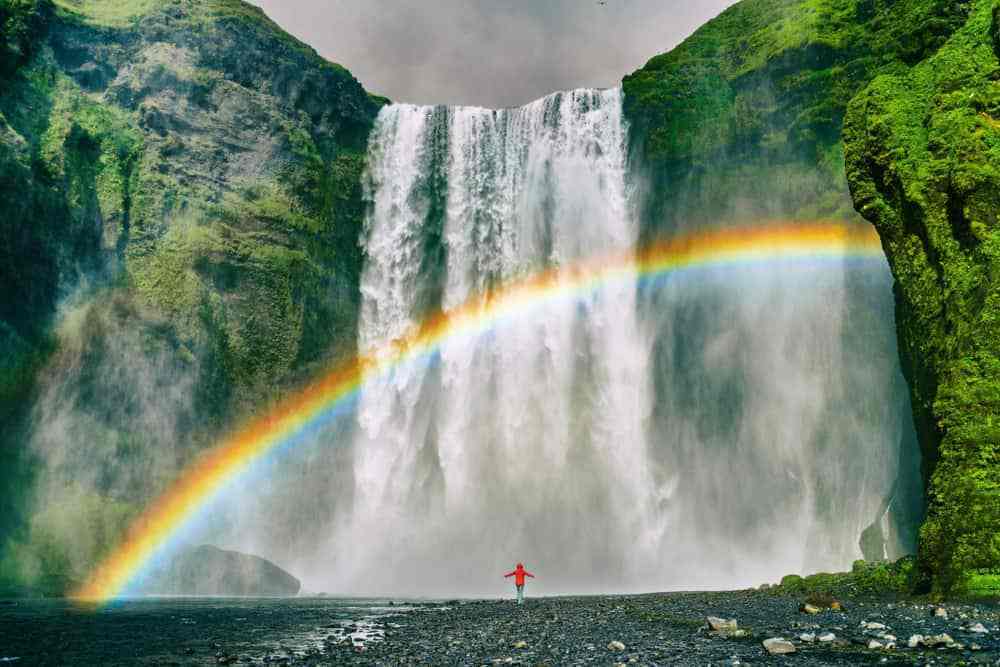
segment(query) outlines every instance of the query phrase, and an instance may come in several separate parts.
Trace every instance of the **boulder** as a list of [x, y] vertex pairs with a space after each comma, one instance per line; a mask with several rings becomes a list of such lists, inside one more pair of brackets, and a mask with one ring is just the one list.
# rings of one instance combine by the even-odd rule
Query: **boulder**
[[153, 595], [216, 596], [233, 597], [292, 597], [298, 594], [301, 587], [300, 581], [282, 568], [260, 557], [221, 549], [207, 544], [185, 549], [177, 554], [164, 566], [153, 573], [141, 588], [142, 594]]
[[940, 646], [950, 646], [955, 643], [952, 637], [946, 633], [942, 633], [942, 634], [924, 637], [923, 642], [924, 645], [929, 648], [934, 648]]
[[736, 619], [726, 619], [710, 616], [706, 619], [710, 630], [717, 632], [731, 632], [737, 630], [738, 626]]
[[774, 655], [791, 654], [796, 652], [795, 646], [789, 641], [783, 638], [771, 638], [763, 641], [763, 645], [770, 655]]

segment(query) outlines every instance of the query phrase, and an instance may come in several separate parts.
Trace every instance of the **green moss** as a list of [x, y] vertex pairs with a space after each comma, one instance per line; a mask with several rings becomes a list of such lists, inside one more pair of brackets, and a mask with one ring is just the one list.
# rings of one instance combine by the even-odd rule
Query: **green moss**
[[51, 11], [51, 4], [46, 0], [0, 0], [0, 81], [11, 75], [33, 55], [47, 28]]
[[[157, 330], [151, 353], [193, 369], [198, 413], [184, 438], [188, 454], [212, 441], [215, 434], [317, 371], [319, 366], [355, 350], [361, 251], [357, 243], [363, 216], [360, 182], [368, 133], [384, 99], [367, 94], [348, 72], [282, 31], [257, 8], [237, 0], [188, 1], [58, 0], [54, 9], [46, 0], [0, 0], [0, 24], [3, 28], [0, 86], [0, 208], [11, 213], [0, 217], [0, 282], [14, 297], [0, 302], [0, 341], [9, 352], [0, 366], [0, 449], [9, 465], [0, 467], [0, 486], [27, 489], [24, 461], [28, 403], [24, 398], [45, 362], [59, 363], [65, 341], [53, 352], [52, 329], [57, 298], [82, 275], [115, 288], [116, 333]], [[17, 537], [15, 562], [34, 564], [13, 578], [46, 579], [45, 590], [59, 590], [80, 568], [65, 568], [67, 542], [49, 539], [65, 526], [50, 530], [27, 520], [20, 496], [8, 493], [0, 502], [0, 533]], [[157, 445], [124, 437], [133, 425], [102, 417], [87, 425], [89, 442], [134, 453]], [[101, 359], [104, 327], [78, 344], [91, 364]], [[81, 499], [87, 507], [118, 503], [101, 490], [83, 489], [97, 500]], [[9, 559], [1, 555], [0, 585], [10, 578]], [[97, 546], [79, 557], [83, 562], [100, 555]], [[87, 364], [69, 364], [73, 372], [86, 374]]]
[[136, 19], [151, 12], [161, 4], [156, 0], [54, 0], [55, 5], [66, 14], [77, 20], [81, 20], [98, 25], [112, 27], [123, 27], [128, 25]]
[[916, 584], [916, 566], [914, 557], [906, 557], [893, 563], [882, 561], [877, 562], [855, 561], [850, 572], [834, 573], [818, 573], [803, 577], [796, 575], [786, 575], [778, 585], [769, 589], [772, 593], [781, 595], [806, 596], [811, 600], [820, 601], [841, 598], [884, 598], [910, 595], [914, 592]]
[[632, 125], [632, 139], [651, 174], [653, 195], [646, 217], [652, 235], [696, 221], [786, 217], [855, 219], [842, 166], [835, 161], [841, 152], [840, 131], [848, 101], [878, 73], [905, 67], [907, 62], [932, 52], [964, 21], [966, 5], [940, 0], [904, 0], [896, 3], [873, 0], [745, 0], [730, 7], [671, 52], [653, 58], [646, 66], [623, 80], [626, 113]]
[[926, 578], [939, 593], [969, 591], [975, 572], [1000, 568], [1000, 332], [995, 326], [1000, 299], [1000, 232], [996, 214], [1000, 201], [1000, 129], [996, 123], [998, 90], [994, 74], [999, 66], [992, 37], [996, 19], [992, 2], [974, 2], [967, 22], [937, 53], [906, 71], [881, 76], [851, 102], [845, 130], [847, 173], [858, 210], [878, 228], [897, 282], [897, 318], [902, 355], [925, 454], [928, 514], [920, 533], [920, 566]]
[[[998, 216], [1000, 205], [1000, 90], [997, 80], [1000, 26], [992, 2], [932, 0], [745, 0], [729, 8], [670, 53], [660, 55], [622, 81], [633, 146], [650, 174], [649, 202], [643, 216], [646, 236], [696, 223], [759, 218], [856, 218], [854, 209], [877, 225], [896, 279], [900, 349], [922, 445], [929, 514], [920, 536], [920, 572], [941, 591], [960, 590], [974, 572], [1000, 564], [1000, 502], [996, 502], [1000, 479], [1000, 316]], [[878, 570], [870, 583], [852, 574], [853, 585], [878, 589]]]
[[962, 592], [971, 597], [979, 598], [1000, 599], [1000, 571], [977, 570], [969, 573], [964, 585], [964, 589]]

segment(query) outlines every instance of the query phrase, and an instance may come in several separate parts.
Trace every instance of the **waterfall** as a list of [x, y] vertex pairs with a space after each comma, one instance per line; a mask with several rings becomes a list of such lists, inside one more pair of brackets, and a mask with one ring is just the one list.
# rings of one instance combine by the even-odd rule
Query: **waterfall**
[[[878, 514], [899, 474], [900, 447], [908, 446], [903, 393], [893, 346], [888, 269], [854, 269], [846, 263], [819, 270], [758, 269], [704, 274], [699, 282], [673, 281], [642, 291], [637, 283], [608, 287], [577, 301], [564, 300], [498, 327], [484, 337], [448, 340], [430, 362], [403, 366], [368, 387], [359, 400], [348, 470], [354, 495], [337, 520], [322, 578], [330, 590], [371, 594], [495, 593], [505, 589], [500, 575], [521, 559], [539, 574], [538, 590], [573, 593], [745, 585], [803, 569], [846, 566], [859, 554], [857, 536]], [[560, 92], [520, 108], [500, 110], [394, 105], [382, 109], [370, 142], [359, 341], [363, 352], [373, 352], [397, 340], [429, 313], [454, 307], [521, 275], [636, 246], [640, 231], [631, 196], [621, 92], [614, 89]], [[844, 323], [851, 314], [867, 328], [864, 341]]]

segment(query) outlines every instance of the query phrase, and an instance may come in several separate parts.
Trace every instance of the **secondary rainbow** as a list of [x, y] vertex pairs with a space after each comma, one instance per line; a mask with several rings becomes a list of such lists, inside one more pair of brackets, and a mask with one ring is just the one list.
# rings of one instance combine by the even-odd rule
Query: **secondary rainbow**
[[74, 597], [82, 600], [102, 602], [121, 596], [156, 556], [171, 547], [178, 534], [225, 486], [246, 472], [251, 466], [326, 418], [362, 391], [365, 384], [403, 364], [426, 358], [451, 339], [485, 334], [508, 317], [553, 300], [584, 297], [615, 281], [637, 281], [693, 269], [795, 260], [810, 261], [882, 258], [882, 250], [875, 232], [867, 225], [819, 221], [760, 225], [699, 232], [652, 244], [638, 251], [600, 257], [570, 266], [550, 269], [471, 299], [457, 309], [432, 315], [402, 338], [383, 348], [334, 366], [331, 370], [259, 417], [250, 420], [191, 463], [177, 478], [130, 526], [120, 544], [93, 572]]

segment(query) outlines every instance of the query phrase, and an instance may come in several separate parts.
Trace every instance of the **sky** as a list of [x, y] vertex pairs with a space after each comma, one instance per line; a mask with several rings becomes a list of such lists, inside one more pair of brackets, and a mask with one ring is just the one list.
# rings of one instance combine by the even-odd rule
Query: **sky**
[[735, 0], [605, 0], [603, 5], [600, 0], [251, 0], [287, 31], [314, 47], [321, 55], [350, 69], [370, 92], [385, 95], [394, 101], [428, 104], [460, 104], [491, 107], [518, 106], [554, 91], [582, 87], [606, 87], [616, 85], [622, 76], [642, 66], [650, 58], [675, 46], [704, 22], [718, 14]]

